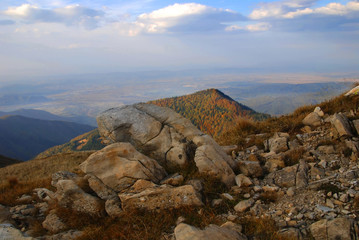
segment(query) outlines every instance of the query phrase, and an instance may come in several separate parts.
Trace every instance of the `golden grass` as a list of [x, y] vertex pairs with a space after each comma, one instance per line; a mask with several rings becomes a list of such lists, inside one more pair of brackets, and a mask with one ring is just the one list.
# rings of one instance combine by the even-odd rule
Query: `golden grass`
[[18, 182], [15, 184], [12, 182], [5, 182], [0, 184], [0, 204], [1, 204], [9, 206], [13, 206], [17, 204], [16, 199], [24, 194], [31, 194], [33, 191], [33, 189], [42, 187], [49, 188], [51, 187], [51, 178], [45, 178], [43, 179], [35, 179], [31, 181], [22, 182]]
[[[251, 135], [261, 133], [265, 133], [272, 134], [276, 132], [286, 132], [292, 135], [301, 132], [300, 130], [303, 126], [302, 121], [309, 113], [313, 111], [316, 106], [318, 106], [327, 114], [331, 115], [340, 112], [348, 112], [352, 110], [355, 112], [359, 109], [359, 96], [346, 97], [342, 95], [317, 105], [312, 105], [300, 107], [291, 114], [278, 117], [274, 117], [263, 121], [257, 122], [247, 119], [239, 119], [235, 125], [218, 137], [218, 142], [222, 145], [231, 145], [236, 144], [240, 146], [240, 148], [244, 148], [248, 147], [248, 143], [244, 142], [246, 138]], [[359, 110], [354, 117], [354, 119], [359, 118]]]
[[70, 171], [74, 172], [79, 171], [78, 165], [87, 159], [87, 157], [94, 151], [90, 151], [86, 152], [77, 152], [60, 154], [41, 159], [36, 159], [21, 163], [8, 166], [0, 169], [0, 204], [9, 205], [11, 206], [16, 204], [16, 199], [24, 194], [30, 194], [33, 189], [42, 187], [51, 188], [51, 177], [53, 173], [60, 171]]
[[29, 182], [34, 181], [38, 179], [43, 179], [51, 177], [52, 174], [59, 171], [71, 171], [75, 172], [78, 171], [78, 165], [87, 159], [88, 156], [95, 151], [87, 151], [85, 152], [76, 152], [59, 154], [49, 157], [38, 159], [36, 159], [21, 163], [8, 166], [0, 169], [0, 184], [6, 183], [9, 177], [14, 177], [20, 182]]
[[247, 216], [240, 219], [239, 222], [243, 227], [243, 232], [246, 236], [251, 237], [248, 239], [267, 240], [294, 240], [294, 238], [289, 238], [281, 236], [278, 233], [279, 228], [276, 225], [274, 220], [268, 217]]

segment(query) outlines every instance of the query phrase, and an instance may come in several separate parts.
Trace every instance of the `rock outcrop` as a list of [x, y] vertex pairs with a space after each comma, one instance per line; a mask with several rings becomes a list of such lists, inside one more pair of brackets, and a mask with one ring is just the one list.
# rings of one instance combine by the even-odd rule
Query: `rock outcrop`
[[174, 167], [178, 166], [182, 167], [189, 164], [190, 158], [194, 156], [195, 163], [200, 173], [207, 174], [220, 179], [229, 186], [233, 186], [235, 174], [232, 169], [236, 167], [235, 163], [213, 139], [205, 135], [200, 131], [187, 119], [168, 108], [163, 108], [149, 104], [137, 104], [128, 106], [110, 109], [100, 114], [97, 118], [100, 134], [108, 143], [123, 142], [129, 142], [139, 151], [147, 156], [156, 160], [162, 165], [166, 167]]

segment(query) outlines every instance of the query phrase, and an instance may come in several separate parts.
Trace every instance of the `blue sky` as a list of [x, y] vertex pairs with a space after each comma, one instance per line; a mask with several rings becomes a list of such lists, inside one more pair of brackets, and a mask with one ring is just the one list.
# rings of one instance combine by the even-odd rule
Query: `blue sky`
[[358, 72], [359, 56], [359, 2], [346, 0], [295, 0], [273, 1], [239, 0], [204, 1], [126, 0], [115, 1], [33, 0], [1, 0], [0, 5], [0, 74], [2, 81], [8, 76], [26, 77], [26, 76], [133, 71], [202, 69], [225, 68], [251, 69], [262, 72], [298, 72], [302, 73], [321, 72]]

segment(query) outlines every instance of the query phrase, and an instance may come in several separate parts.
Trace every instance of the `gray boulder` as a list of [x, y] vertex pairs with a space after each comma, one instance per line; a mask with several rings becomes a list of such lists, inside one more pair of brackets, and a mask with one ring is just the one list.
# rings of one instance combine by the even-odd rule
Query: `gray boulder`
[[245, 240], [248, 238], [247, 237], [237, 231], [234, 230], [226, 227], [220, 227], [216, 225], [212, 224], [206, 227], [205, 229], [201, 230], [197, 228], [190, 225], [184, 223], [180, 223], [175, 229], [174, 231], [175, 237], [176, 240], [189, 240], [187, 239], [196, 240], [220, 240], [218, 239], [225, 240]]
[[264, 141], [265, 148], [266, 150], [271, 152], [278, 153], [283, 152], [288, 150], [288, 142], [289, 136], [287, 133], [283, 133], [279, 132], [277, 133], [275, 133], [272, 138], [269, 139]]
[[357, 239], [359, 236], [357, 230], [358, 228], [354, 226], [357, 225], [353, 220], [345, 218], [338, 218], [331, 220], [323, 219], [319, 221], [312, 224], [309, 228], [311, 232], [311, 233], [315, 240], [336, 240]]
[[0, 239], [3, 240], [15, 240], [13, 239], [20, 240], [34, 240], [34, 238], [30, 237], [23, 233], [19, 230], [14, 227], [13, 225], [9, 224], [0, 224]]
[[331, 122], [337, 131], [340, 137], [344, 136], [349, 137], [353, 136], [353, 133], [351, 125], [348, 119], [344, 114], [340, 113], [336, 114], [334, 114], [331, 118]]
[[64, 207], [68, 207], [73, 209], [73, 210], [85, 213], [92, 215], [102, 215], [104, 209], [103, 202], [98, 198], [86, 193], [80, 188], [76, 184], [73, 180], [61, 180], [56, 183], [57, 189], [55, 196], [59, 204]]
[[317, 112], [313, 112], [309, 113], [302, 121], [304, 125], [306, 125], [314, 127], [320, 126], [322, 123], [322, 119]]
[[[158, 164], [158, 162], [140, 153], [129, 143], [114, 143], [93, 154], [84, 162], [80, 166], [83, 172], [94, 175], [102, 181], [107, 186], [117, 192], [119, 192], [131, 186], [139, 179], [149, 180], [157, 183], [167, 175], [165, 170]], [[112, 195], [108, 193], [104, 193], [103, 187], [101, 187], [103, 193], [98, 193], [106, 198], [105, 195]]]
[[43, 227], [47, 230], [52, 233], [57, 233], [61, 232], [67, 228], [67, 227], [62, 221], [56, 214], [56, 213], [52, 211], [46, 217], [46, 218], [42, 224]]

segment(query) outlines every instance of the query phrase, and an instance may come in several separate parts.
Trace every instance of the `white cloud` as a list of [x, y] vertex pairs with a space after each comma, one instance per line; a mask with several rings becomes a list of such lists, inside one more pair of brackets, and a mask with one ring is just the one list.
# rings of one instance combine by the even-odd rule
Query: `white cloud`
[[200, 31], [223, 30], [225, 27], [224, 23], [243, 20], [244, 16], [227, 9], [219, 9], [196, 3], [177, 4], [177, 3], [161, 9], [156, 10], [150, 13], [146, 13], [139, 15], [139, 16], [134, 24], [139, 28], [142, 28], [144, 32], [152, 33], [175, 32]]
[[346, 16], [351, 14], [355, 12], [359, 12], [359, 2], [355, 1], [349, 2], [345, 5], [335, 2], [330, 3], [323, 7], [313, 8], [310, 7], [311, 3], [310, 1], [303, 2], [295, 2], [281, 1], [279, 2], [275, 2], [264, 4], [259, 8], [252, 11], [250, 18], [255, 20], [267, 18], [273, 18], [282, 19], [284, 18], [291, 19], [306, 15], [323, 15], [342, 16]]
[[259, 22], [261, 23], [250, 24], [245, 26], [233, 25], [226, 27], [226, 29], [225, 30], [229, 32], [241, 30], [243, 31], [256, 32], [263, 31], [267, 31], [272, 27], [271, 24], [264, 22]]
[[311, 6], [316, 2], [319, 0], [294, 0], [290, 1], [286, 0], [288, 1], [277, 1], [268, 3], [264, 3], [260, 4], [259, 8], [256, 9], [252, 11], [252, 13], [248, 16], [252, 19], [260, 19], [274, 17], [279, 17], [288, 12], [294, 9], [300, 9], [307, 8]]
[[49, 9], [39, 8], [37, 5], [23, 4], [16, 7], [10, 7], [6, 10], [1, 13], [16, 20], [20, 20], [26, 23], [44, 22], [48, 22], [63, 23], [67, 25], [79, 25], [83, 26], [87, 28], [95, 28], [98, 24], [101, 18], [105, 13], [102, 11], [96, 10], [84, 7], [77, 5], [70, 5], [63, 7], [59, 8]]

